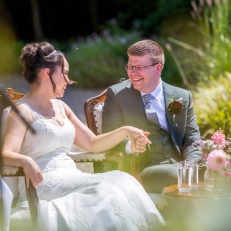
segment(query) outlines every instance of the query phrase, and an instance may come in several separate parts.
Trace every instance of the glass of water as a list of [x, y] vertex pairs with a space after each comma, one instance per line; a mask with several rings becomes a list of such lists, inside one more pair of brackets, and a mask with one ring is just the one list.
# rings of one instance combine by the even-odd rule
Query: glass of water
[[189, 161], [181, 161], [177, 163], [178, 165], [178, 188], [179, 192], [189, 192], [191, 191], [192, 173], [192, 169], [191, 165]]
[[192, 169], [191, 176], [191, 189], [193, 190], [197, 190], [198, 188], [198, 160], [191, 160], [189, 161], [188, 161]]

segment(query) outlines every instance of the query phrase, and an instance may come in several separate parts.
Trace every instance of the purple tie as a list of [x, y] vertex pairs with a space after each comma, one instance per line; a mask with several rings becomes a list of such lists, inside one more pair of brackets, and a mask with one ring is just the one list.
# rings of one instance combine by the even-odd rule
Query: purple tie
[[159, 126], [160, 126], [159, 119], [158, 121], [158, 116], [156, 112], [151, 103], [154, 98], [155, 97], [150, 94], [147, 94], [143, 95], [143, 97], [145, 105], [145, 111], [147, 119], [152, 122], [158, 125]]

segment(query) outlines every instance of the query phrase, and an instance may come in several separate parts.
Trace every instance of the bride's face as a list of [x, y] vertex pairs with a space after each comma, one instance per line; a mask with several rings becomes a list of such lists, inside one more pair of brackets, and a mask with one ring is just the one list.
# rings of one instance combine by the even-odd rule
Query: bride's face
[[66, 87], [69, 81], [70, 81], [68, 77], [69, 67], [69, 65], [66, 59], [64, 57], [64, 66], [63, 71], [61, 66], [59, 66], [57, 67], [55, 72], [53, 74], [52, 78], [56, 86], [55, 93], [55, 97], [63, 97]]

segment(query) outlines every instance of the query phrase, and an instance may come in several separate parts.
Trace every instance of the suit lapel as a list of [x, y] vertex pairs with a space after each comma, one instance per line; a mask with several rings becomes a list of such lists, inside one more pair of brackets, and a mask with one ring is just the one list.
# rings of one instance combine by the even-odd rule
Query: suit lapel
[[147, 130], [146, 118], [145, 116], [144, 107], [142, 99], [140, 92], [134, 89], [131, 83], [132, 82], [129, 82], [126, 87], [126, 90], [124, 94], [127, 101], [127, 103], [135, 121], [135, 123], [138, 125], [134, 125], [141, 129], [146, 130]]
[[166, 115], [169, 131], [172, 138], [173, 142], [177, 149], [180, 154], [180, 152], [179, 147], [178, 147], [175, 136], [174, 137], [175, 131], [174, 133], [175, 128], [173, 128], [177, 125], [173, 122], [173, 114], [169, 112], [168, 112], [167, 108], [169, 104], [171, 97], [173, 97], [175, 92], [175, 90], [169, 85], [163, 82], [163, 88], [165, 101], [165, 105]]

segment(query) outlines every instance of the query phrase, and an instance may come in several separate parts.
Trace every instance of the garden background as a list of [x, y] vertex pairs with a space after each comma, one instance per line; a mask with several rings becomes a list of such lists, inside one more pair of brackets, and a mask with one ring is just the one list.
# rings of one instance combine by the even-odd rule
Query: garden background
[[[166, 61], [162, 75], [162, 79], [168, 83], [190, 90], [193, 94], [194, 106], [198, 124], [200, 128], [201, 134], [204, 138], [210, 138], [212, 133], [221, 128], [227, 136], [231, 138], [231, 90], [230, 86], [231, 76], [231, 3], [227, 0], [200, 0], [196, 1], [184, 0], [155, 0], [151, 1], [135, 0], [93, 0], [77, 1], [67, 0], [60, 3], [53, 0], [0, 0], [0, 82], [3, 88], [10, 86], [19, 91], [25, 91], [18, 86], [26, 84], [22, 77], [18, 59], [22, 46], [29, 42], [49, 41], [58, 49], [64, 52], [70, 64], [70, 78], [78, 82], [76, 86], [70, 87], [64, 98], [70, 106], [77, 105], [83, 109], [83, 101], [98, 93], [103, 89], [118, 82], [120, 78], [127, 78], [124, 66], [127, 61], [126, 51], [128, 46], [141, 39], [153, 39], [162, 45], [165, 51]], [[79, 110], [73, 108], [77, 115]], [[81, 120], [85, 119], [80, 114]], [[77, 99], [74, 93], [78, 93]]]

